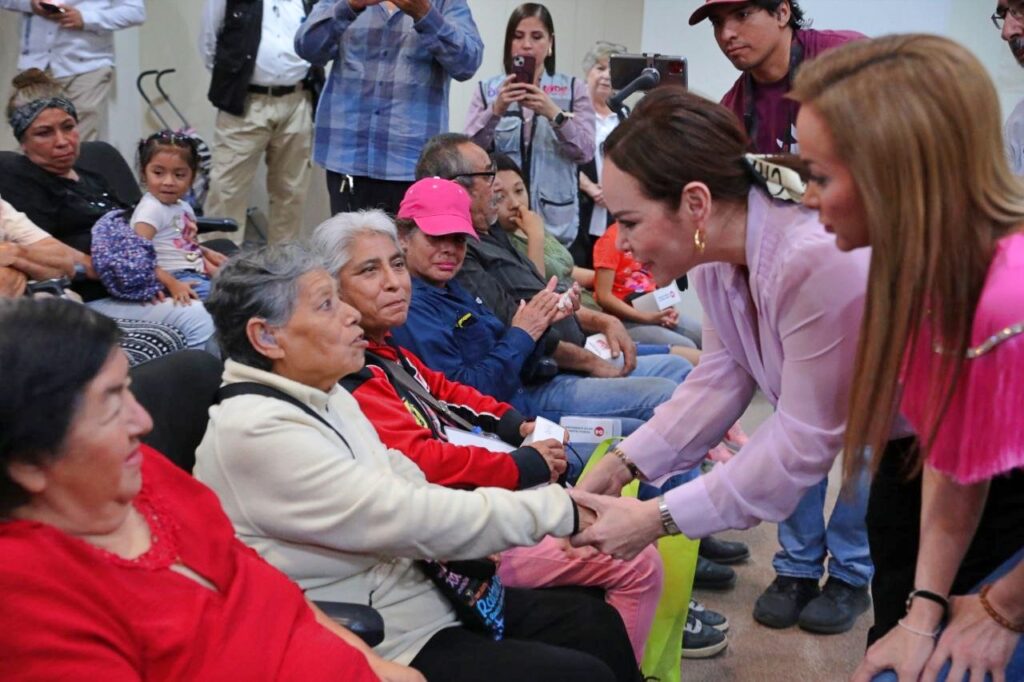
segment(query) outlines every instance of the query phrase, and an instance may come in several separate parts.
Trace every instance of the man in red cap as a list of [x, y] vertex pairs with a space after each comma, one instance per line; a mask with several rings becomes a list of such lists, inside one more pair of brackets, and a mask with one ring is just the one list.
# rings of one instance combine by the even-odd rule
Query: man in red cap
[[[866, 483], [852, 497], [840, 497], [826, 525], [824, 510], [826, 480], [803, 497], [794, 513], [779, 525], [780, 550], [772, 560], [777, 577], [756, 602], [753, 614], [758, 623], [781, 629], [796, 624], [811, 632], [830, 634], [848, 631], [869, 605], [868, 586], [873, 574], [865, 527]], [[786, 98], [799, 65], [828, 49], [866, 36], [852, 31], [819, 31], [805, 28], [804, 15], [796, 0], [708, 0], [689, 17], [692, 26], [709, 17], [720, 49], [742, 74], [721, 102], [738, 116], [751, 140], [753, 152], [770, 154], [798, 152], [794, 126], [799, 107], [797, 103]], [[828, 559], [828, 578], [823, 589], [819, 586]]]
[[796, 70], [803, 61], [813, 58], [827, 49], [865, 36], [854, 31], [820, 31], [807, 28], [804, 15], [796, 0], [708, 0], [690, 16], [690, 26], [709, 18], [714, 29], [716, 41], [724, 54], [742, 74], [720, 102], [735, 113], [743, 123], [756, 153], [797, 153], [794, 125], [799, 105], [785, 97], [789, 90]]

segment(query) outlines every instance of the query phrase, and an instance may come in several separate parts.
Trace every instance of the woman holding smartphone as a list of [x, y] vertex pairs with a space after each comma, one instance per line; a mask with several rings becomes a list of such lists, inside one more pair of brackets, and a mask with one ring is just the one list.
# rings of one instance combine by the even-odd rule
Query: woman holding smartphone
[[579, 224], [578, 165], [588, 162], [594, 155], [594, 112], [585, 81], [555, 71], [555, 37], [552, 17], [547, 8], [540, 3], [524, 3], [512, 12], [507, 27], [504, 46], [504, 72], [480, 83], [470, 104], [465, 132], [484, 149], [506, 153], [523, 169], [531, 197], [531, 208], [542, 217], [546, 230], [567, 247], [576, 240]]

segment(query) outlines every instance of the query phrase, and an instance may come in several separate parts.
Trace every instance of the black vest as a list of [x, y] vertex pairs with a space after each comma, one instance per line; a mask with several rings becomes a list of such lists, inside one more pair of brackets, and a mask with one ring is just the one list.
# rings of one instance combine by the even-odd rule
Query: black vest
[[262, 31], [263, 0], [227, 0], [223, 23], [218, 34], [211, 80], [208, 95], [209, 100], [216, 108], [237, 116], [243, 115], [249, 85], [253, 74]]

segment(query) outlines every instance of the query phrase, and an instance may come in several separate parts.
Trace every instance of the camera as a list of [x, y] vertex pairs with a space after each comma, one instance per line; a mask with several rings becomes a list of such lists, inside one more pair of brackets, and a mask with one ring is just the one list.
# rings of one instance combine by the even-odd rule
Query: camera
[[616, 90], [624, 89], [631, 83], [642, 75], [645, 69], [652, 68], [658, 72], [660, 79], [656, 86], [673, 85], [688, 86], [688, 72], [687, 61], [684, 57], [655, 54], [651, 55], [643, 54], [613, 54], [610, 59], [610, 76], [612, 88]]

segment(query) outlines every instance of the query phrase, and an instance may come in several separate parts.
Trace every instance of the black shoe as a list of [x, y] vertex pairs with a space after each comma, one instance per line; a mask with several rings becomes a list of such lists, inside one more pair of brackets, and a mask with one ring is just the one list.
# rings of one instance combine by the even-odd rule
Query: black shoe
[[694, 588], [708, 590], [726, 590], [732, 588], [736, 581], [736, 575], [734, 570], [698, 556], [694, 581]]
[[827, 581], [820, 595], [808, 603], [799, 615], [799, 625], [802, 629], [819, 634], [838, 634], [850, 630], [860, 614], [867, 610], [871, 603], [867, 586], [857, 587], [831, 576]]
[[698, 552], [700, 556], [717, 563], [725, 565], [734, 564], [748, 559], [750, 555], [749, 549], [745, 543], [719, 540], [713, 536], [708, 536], [700, 541]]
[[754, 607], [753, 618], [758, 622], [771, 628], [787, 628], [797, 623], [805, 606], [820, 594], [818, 582], [814, 579], [777, 576], [773, 582], [758, 599]]
[[683, 658], [709, 658], [718, 654], [726, 648], [728, 644], [726, 636], [723, 632], [705, 625], [691, 613], [688, 613], [684, 629], [681, 654]]
[[729, 627], [729, 622], [727, 618], [721, 614], [706, 608], [703, 604], [691, 598], [689, 604], [689, 613], [693, 614], [703, 625], [712, 627], [724, 633], [728, 631]]

